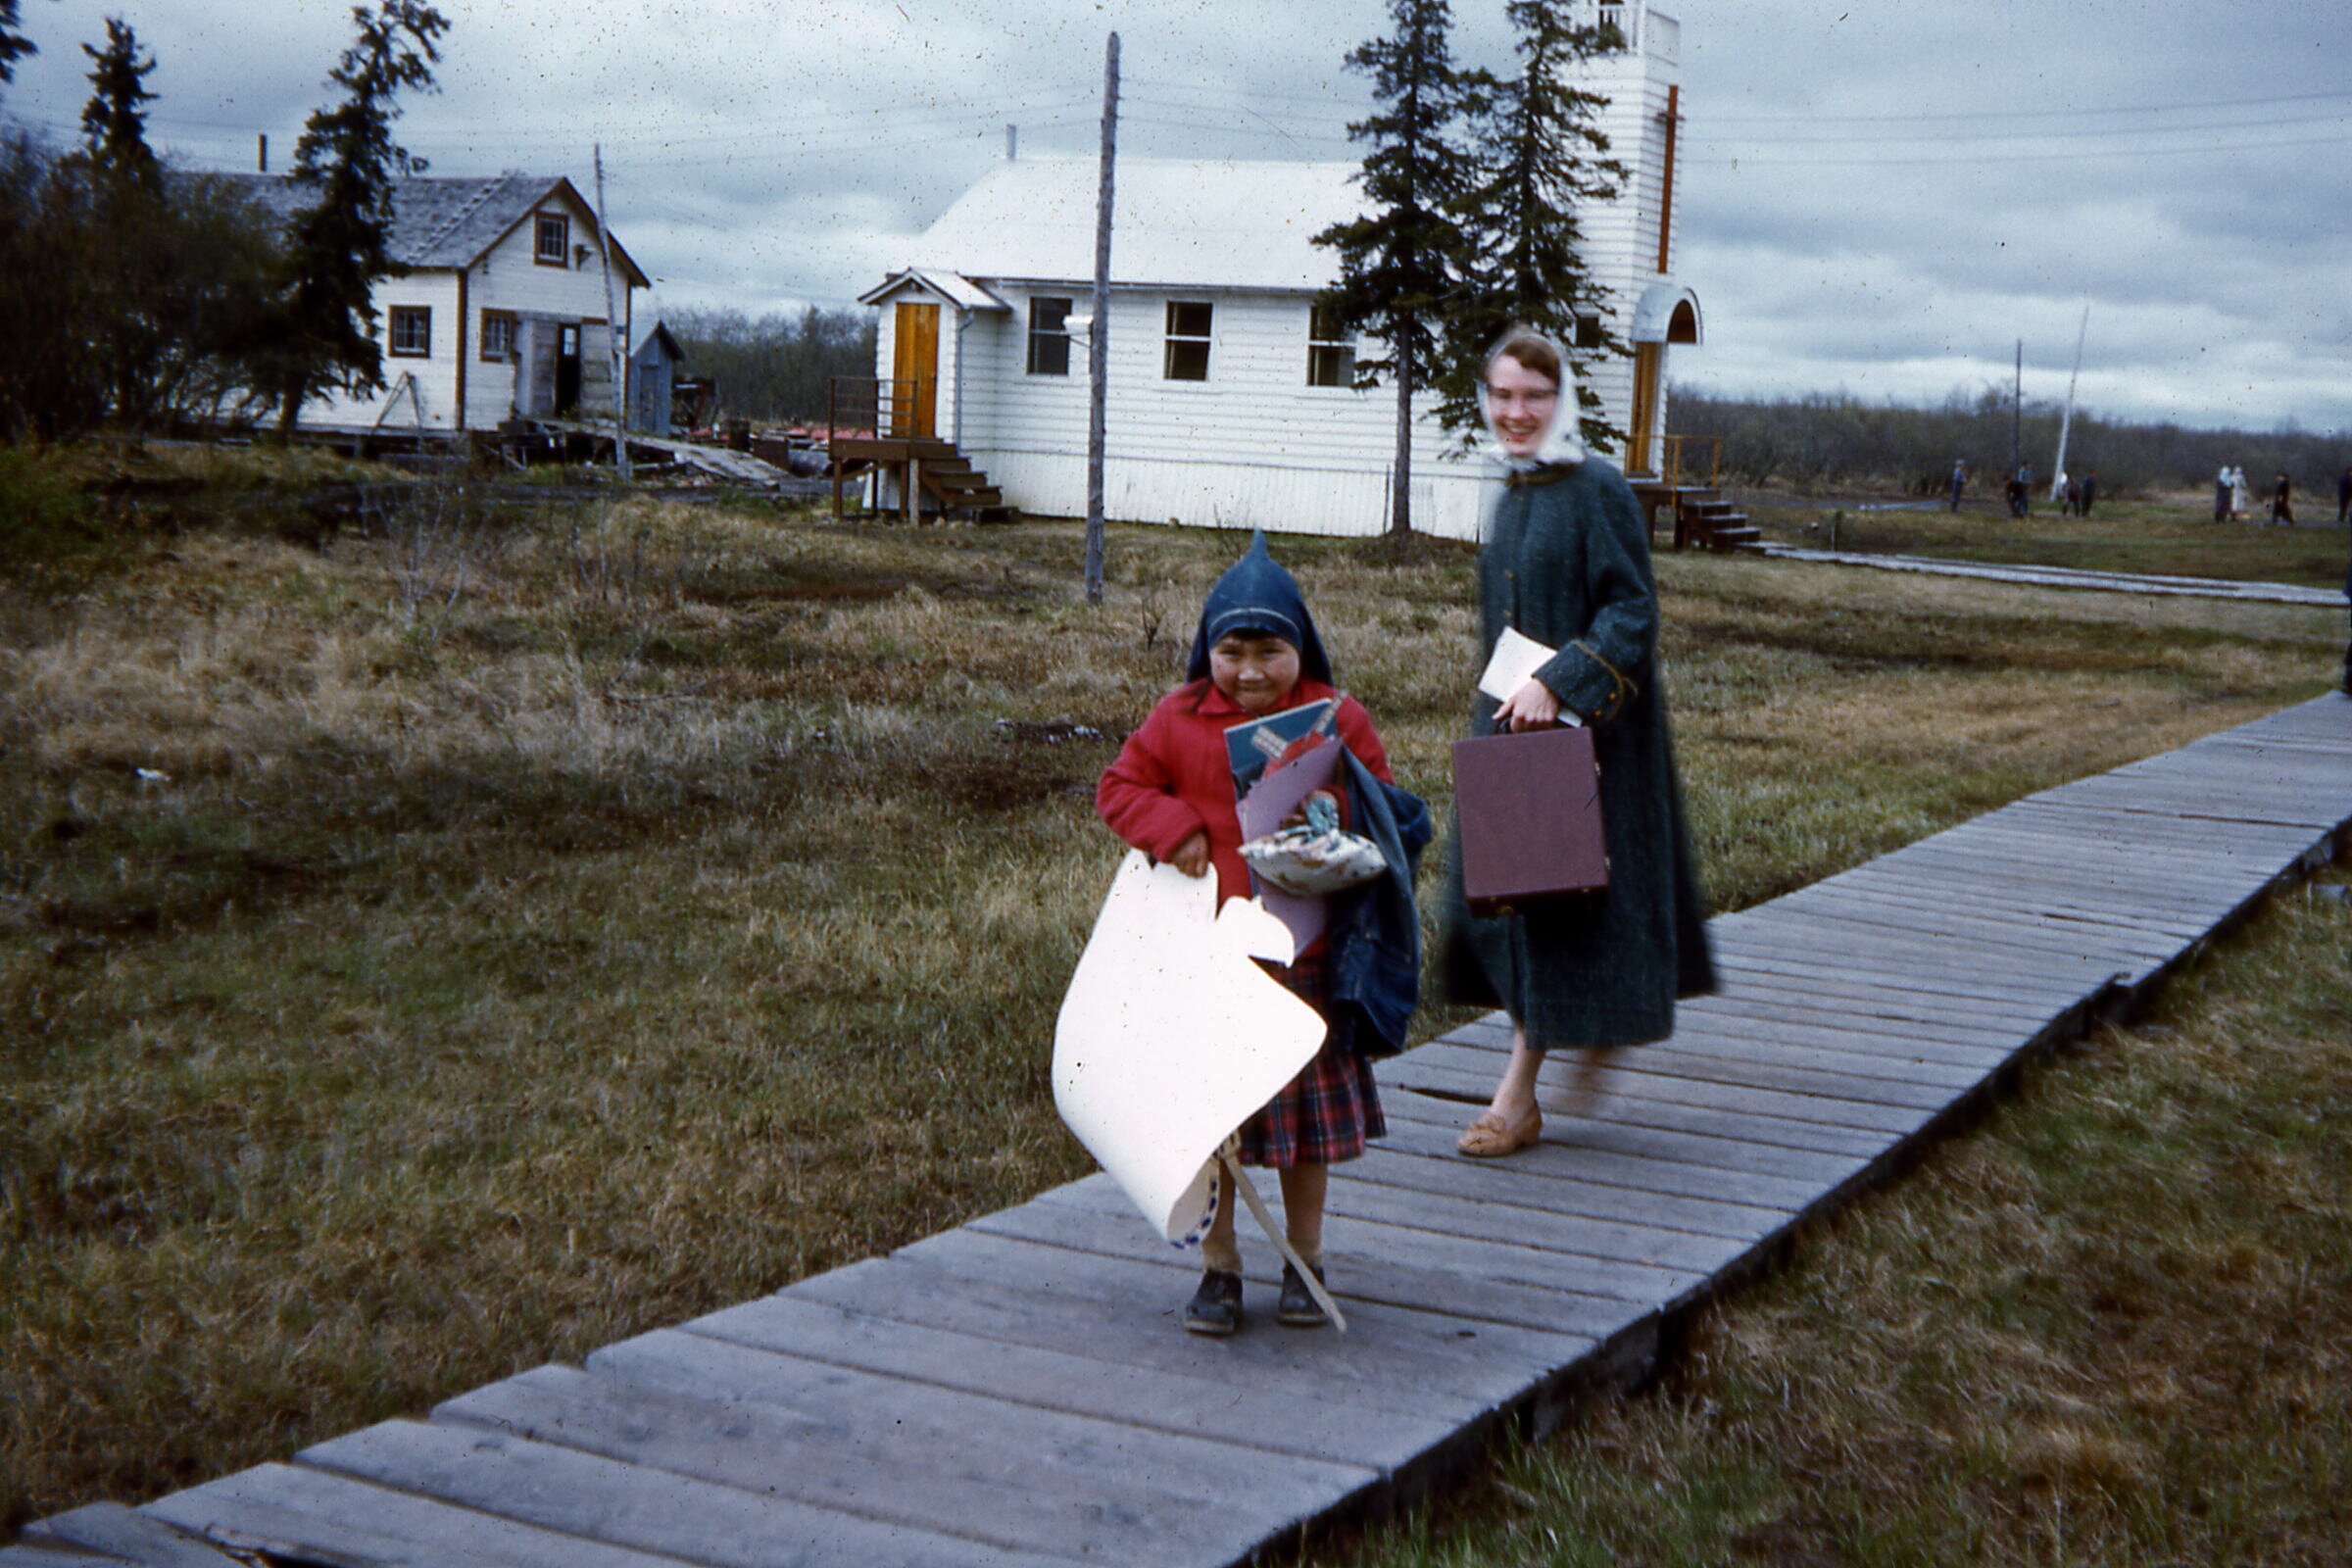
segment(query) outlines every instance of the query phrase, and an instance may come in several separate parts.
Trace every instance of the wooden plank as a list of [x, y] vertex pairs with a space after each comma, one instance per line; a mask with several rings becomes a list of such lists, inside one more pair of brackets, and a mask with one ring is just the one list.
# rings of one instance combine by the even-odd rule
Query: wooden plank
[[[1835, 986], [1905, 997], [1930, 1009], [1952, 996], [1951, 988], [1971, 982], [1913, 966], [1865, 973], [1838, 956], [1813, 949], [1779, 951], [1742, 937], [1739, 942], [1718, 941], [1713, 952], [1718, 973], [1738, 984], [1768, 980], [1781, 987]], [[2028, 1030], [2044, 1025], [2076, 1004], [2082, 993], [2079, 983], [1996, 981], [1991, 986], [1978, 986], [1979, 1005], [1989, 1013], [2007, 1014], [2009, 1030]], [[2009, 1036], [2001, 1029], [1988, 1030], [1996, 1048]], [[1690, 998], [1690, 1004], [1704, 1004], [1709, 998]]]
[[[2042, 1027], [2043, 1017], [2029, 1014], [2000, 1029], [1903, 1016], [1902, 1012], [1933, 1010], [1896, 1004], [1873, 1011], [1875, 1004], [1852, 998], [1808, 994], [1794, 983], [1767, 988], [1744, 977], [1712, 995], [1686, 999], [1677, 1004], [1675, 1035], [1711, 1025], [1749, 1037], [1878, 1055], [1881, 1042], [1895, 1037], [1914, 1047], [1917, 1057], [1979, 1073], [2013, 1054], [2017, 1043]], [[1509, 1031], [1481, 1023], [1468, 1025], [1428, 1044], [1492, 1054], [1497, 1072], [1509, 1040]], [[1838, 1040], [1823, 1032], [1833, 1030], [1852, 1038]]]
[[163, 1521], [116, 1502], [98, 1502], [36, 1521], [23, 1531], [24, 1544], [41, 1549], [76, 1548], [100, 1557], [110, 1557], [145, 1568], [242, 1568], [235, 1558]]
[[2003, 1051], [2012, 1048], [2019, 1028], [2030, 1030], [2047, 1021], [2054, 1009], [2046, 1004], [2031, 1004], [1985, 995], [1981, 988], [1972, 995], [1957, 995], [1930, 978], [1860, 972], [1828, 956], [1813, 961], [1803, 975], [1788, 973], [1788, 960], [1773, 963], [1730, 954], [1718, 960], [1718, 988], [1711, 994], [1686, 1000], [1693, 1007], [1736, 1006], [1747, 999], [1770, 1004], [1801, 1004], [1822, 1010], [1834, 1010], [1936, 1026], [1961, 1046], [1984, 1046]]
[[2045, 865], [2029, 861], [1999, 862], [1966, 850], [1935, 850], [1902, 866], [1872, 867], [1872, 877], [1856, 879], [1856, 885], [1870, 888], [1924, 885], [1923, 871], [1933, 871], [1938, 892], [1982, 907], [2022, 906], [2054, 919], [2086, 915], [2131, 923], [2137, 928], [2181, 940], [2193, 940], [2204, 933], [2215, 899], [2204, 895], [2157, 893], [2142, 885], [2112, 881], [2093, 889]]
[[[1263, 1352], [1289, 1364], [1320, 1366], [1350, 1377], [1382, 1379], [1382, 1363], [1393, 1369], [1381, 1392], [1409, 1393], [1416, 1409], [1442, 1410], [1477, 1394], [1470, 1381], [1497, 1368], [1513, 1378], [1563, 1366], [1651, 1316], [1652, 1304], [1600, 1294], [1584, 1280], [1567, 1278], [1548, 1255], [1505, 1248], [1478, 1267], [1476, 1244], [1369, 1225], [1341, 1226], [1327, 1222], [1326, 1250], [1335, 1292], [1348, 1308], [1350, 1331], [1332, 1344], [1329, 1336], [1281, 1333], [1282, 1349]], [[966, 1229], [927, 1239], [905, 1251], [962, 1277], [1005, 1284], [1052, 1264], [1052, 1254], [1069, 1248], [1010, 1234]], [[1174, 1265], [1098, 1255], [1096, 1280], [1124, 1295], [1101, 1304], [1132, 1306], [1139, 1290], [1150, 1290], [1144, 1270], [1180, 1280], [1198, 1268], [1198, 1253], [1175, 1254]], [[1252, 1322], [1265, 1323], [1263, 1308], [1281, 1268], [1269, 1246], [1243, 1243]], [[1120, 1217], [1064, 1205], [1044, 1215], [1067, 1242], [1113, 1237]], [[1451, 1312], [1444, 1304], [1448, 1290], [1470, 1304]], [[1474, 1402], [1473, 1407], [1499, 1406], [1499, 1396]], [[1229, 1353], [1238, 1341], [1221, 1342]]]
[[1011, 1550], [818, 1508], [786, 1498], [638, 1467], [564, 1447], [454, 1425], [393, 1420], [303, 1450], [300, 1462], [552, 1530], [676, 1556], [716, 1568], [808, 1568], [846, 1562], [887, 1562], [912, 1568], [1066, 1568], [1070, 1559]]
[[[1800, 1207], [1812, 1190], [1841, 1182], [1864, 1162], [1848, 1156], [1822, 1155], [1710, 1136], [1682, 1134], [1547, 1113], [1543, 1140], [1517, 1159], [1538, 1173], [1785, 1208]], [[1472, 1117], [1473, 1107], [1396, 1091], [1383, 1097], [1390, 1132], [1380, 1147], [1426, 1157], [1459, 1159], [1453, 1149], [1459, 1133]]]
[[[1790, 1146], [1839, 1152], [1874, 1152], [1895, 1138], [1916, 1130], [1933, 1116], [1929, 1109], [1703, 1081], [1645, 1069], [1639, 1060], [1645, 1047], [1622, 1049], [1597, 1070], [1592, 1087], [1594, 1111], [1635, 1121], [1657, 1115], [1667, 1106], [1707, 1116], [1734, 1115], [1748, 1117], [1740, 1130], [1752, 1138], [1768, 1125]], [[1457, 1070], [1416, 1059], [1398, 1067], [1398, 1082], [1486, 1099], [1494, 1088], [1492, 1074]], [[1539, 1104], [1549, 1104], [1554, 1097], [1573, 1107], [1571, 1085], [1552, 1090], [1539, 1089]]]
[[[1547, 1125], [1556, 1117], [1690, 1133], [1822, 1154], [1876, 1158], [1896, 1141], [1898, 1134], [1796, 1120], [1778, 1115], [1739, 1112], [1720, 1106], [1695, 1105], [1683, 1101], [1647, 1099], [1627, 1093], [1588, 1100], [1568, 1085], [1540, 1081], [1537, 1096]], [[1472, 1075], [1440, 1068], [1424, 1068], [1408, 1059], [1397, 1064], [1393, 1076], [1398, 1088], [1470, 1106], [1485, 1106], [1494, 1087], [1493, 1074]]]
[[[1982, 1079], [1979, 1073], [1952, 1080], [1948, 1069], [1940, 1069], [1943, 1081], [1907, 1080], [1804, 1064], [1794, 1059], [1799, 1048], [1773, 1048], [1760, 1053], [1740, 1053], [1726, 1041], [1721, 1052], [1709, 1050], [1709, 1042], [1678, 1035], [1667, 1040], [1622, 1050], [1600, 1069], [1604, 1086], [1610, 1073], [1633, 1071], [1733, 1086], [1782, 1091], [1797, 1096], [1937, 1111]], [[1479, 1072], [1489, 1071], [1484, 1055], [1434, 1043], [1416, 1054], [1416, 1063]]]
[[1140, 1367], [1102, 1356], [1092, 1343], [1074, 1343], [1065, 1350], [1048, 1350], [905, 1323], [779, 1295], [756, 1299], [682, 1324], [684, 1332], [949, 1388], [1283, 1453], [1401, 1474], [1453, 1436], [1450, 1423], [1391, 1413], [1377, 1420], [1371, 1410], [1333, 1399], [1306, 1401], [1230, 1378]]
[[[1510, 1201], [1494, 1191], [1477, 1197], [1387, 1183], [1364, 1177], [1362, 1160], [1332, 1167], [1326, 1211], [1455, 1237], [1468, 1237], [1694, 1275], [1705, 1274], [1751, 1243], [1759, 1231], [1754, 1225], [1740, 1225], [1735, 1234], [1670, 1225], [1663, 1213], [1678, 1201], [1651, 1195], [1617, 1191], [1613, 1206], [1582, 1202], [1573, 1207], [1544, 1207]], [[1126, 1222], [1132, 1211], [1114, 1184], [1090, 1180], [1054, 1190], [1027, 1207], [1069, 1205]]]
[[[1540, 1171], [1535, 1158], [1478, 1162], [1457, 1157], [1428, 1157], [1390, 1148], [1385, 1142], [1371, 1147], [1363, 1157], [1335, 1169], [1335, 1178], [1365, 1183], [1387, 1190], [1422, 1193], [1458, 1200], [1485, 1202], [1644, 1224], [1747, 1244], [1775, 1233], [1786, 1223], [1791, 1210], [1575, 1179], [1558, 1165]], [[1548, 1153], [1574, 1164], [1573, 1152], [1554, 1146], [1528, 1152], [1531, 1156]]]
[[2120, 900], [2049, 897], [2014, 878], [1970, 875], [1963, 871], [1917, 865], [1864, 867], [1868, 874], [1847, 874], [1817, 885], [1873, 901], [1904, 906], [1956, 909], [1980, 918], [2029, 920], [2035, 928], [2063, 931], [2084, 926], [2096, 931], [2114, 930], [2135, 937], [2176, 945], [2201, 937], [2206, 929], [2200, 917], [2185, 910], [2162, 914], [2142, 913], [2124, 907]]
[[598, 1356], [598, 1372], [545, 1365], [439, 1406], [434, 1417], [604, 1456], [643, 1470], [682, 1476], [1012, 1551], [1180, 1568], [1192, 1563], [1240, 1561], [1269, 1537], [1268, 1519], [1283, 1524], [1342, 1504], [1375, 1483], [1377, 1472], [1252, 1451], [970, 1396], [672, 1332], [624, 1343]]
[[2124, 929], [2038, 921], [2023, 914], [1975, 915], [1953, 906], [1939, 910], [1926, 901], [1894, 901], [1875, 897], [1861, 890], [1818, 885], [1791, 896], [1790, 909], [1817, 918], [1843, 919], [1875, 932], [1903, 931], [1990, 948], [2063, 956], [2115, 969], [2166, 958], [2178, 951], [2177, 943], [2156, 941]]
[[2031, 995], [2046, 987], [2094, 988], [2124, 966], [2095, 956], [2068, 956], [2032, 944], [1907, 928], [1853, 913], [1814, 909], [1800, 902], [1804, 895], [1792, 894], [1773, 906], [1769, 925], [1755, 922], [1750, 911], [1717, 920], [1718, 927], [1731, 924], [1721, 939], [1736, 950], [1753, 948], [1800, 956], [1818, 956], [1827, 952], [1841, 953], [1860, 969], [1900, 972], [1908, 968], [1957, 978], [1980, 977], [1989, 994], [1998, 994], [2006, 984]]
[[680, 1559], [561, 1534], [304, 1466], [268, 1464], [173, 1494], [146, 1506], [148, 1511], [180, 1527], [241, 1548], [328, 1564], [413, 1564], [416, 1568], [678, 1568]]

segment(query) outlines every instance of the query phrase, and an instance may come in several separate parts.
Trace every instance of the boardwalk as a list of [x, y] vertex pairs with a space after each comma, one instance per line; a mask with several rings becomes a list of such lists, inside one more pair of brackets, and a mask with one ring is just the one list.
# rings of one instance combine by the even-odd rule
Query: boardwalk
[[1713, 926], [1727, 989], [1684, 1009], [1672, 1040], [1629, 1054], [1589, 1107], [1551, 1112], [1543, 1147], [1498, 1167], [1452, 1157], [1453, 1132], [1492, 1085], [1505, 1038], [1492, 1020], [1461, 1029], [1384, 1067], [1393, 1137], [1333, 1180], [1327, 1242], [1353, 1332], [1291, 1333], [1270, 1325], [1271, 1271], [1251, 1275], [1251, 1326], [1226, 1343], [1188, 1338], [1172, 1322], [1190, 1273], [1100, 1176], [749, 1303], [468, 1393], [417, 1421], [391, 1421], [133, 1510], [101, 1503], [36, 1525], [0, 1566], [229, 1563], [208, 1541], [312, 1562], [521, 1568], [650, 1568], [660, 1564], [1225, 1565], [1348, 1511], [1387, 1508], [1443, 1481], [1509, 1420], [1544, 1429], [1584, 1395], [1645, 1369], [1673, 1316], [1769, 1262], [1789, 1230], [1886, 1173], [1907, 1148], [2000, 1089], [2013, 1065], [2140, 998], [2273, 887], [2331, 856], [2352, 817], [2352, 699], [2331, 695], [2145, 761], [2050, 790]]
[[1755, 548], [1774, 559], [1935, 575], [1970, 577], [2018, 585], [2079, 589], [2161, 597], [2193, 597], [2343, 609], [2348, 601], [2343, 590], [2257, 581], [2105, 571], [2056, 566], [1970, 562], [1940, 558], [1836, 551], [1770, 543]]

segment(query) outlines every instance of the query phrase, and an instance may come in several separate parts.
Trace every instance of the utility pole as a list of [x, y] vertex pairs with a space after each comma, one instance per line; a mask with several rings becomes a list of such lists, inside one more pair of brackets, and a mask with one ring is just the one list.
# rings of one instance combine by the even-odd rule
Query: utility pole
[[612, 275], [610, 229], [600, 142], [594, 146], [594, 162], [599, 246], [606, 302], [615, 471], [624, 482], [634, 478], [627, 453], [624, 427], [626, 377], [624, 365], [623, 326], [615, 307]]
[[2022, 447], [2022, 337], [2017, 341], [2015, 368], [2013, 382], [2013, 434], [2010, 478], [2016, 478], [2023, 466]]
[[1096, 248], [1089, 337], [1090, 402], [1088, 463], [1088, 510], [1085, 550], [1084, 591], [1087, 604], [1101, 605], [1104, 590], [1106, 402], [1110, 257], [1114, 201], [1114, 180], [1120, 44], [1118, 32], [1112, 31], [1107, 38], [1100, 156]]
[[2055, 460], [2051, 476], [2051, 501], [2061, 501], [2072, 416], [2087, 326], [2089, 305], [2086, 300], [2078, 335], [2077, 351], [2064, 407]]

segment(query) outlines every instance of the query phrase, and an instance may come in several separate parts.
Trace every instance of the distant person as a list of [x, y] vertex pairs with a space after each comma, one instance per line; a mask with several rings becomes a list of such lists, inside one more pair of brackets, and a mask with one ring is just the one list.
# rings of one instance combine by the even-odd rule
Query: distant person
[[2291, 486], [2288, 473], [2281, 471], [2277, 474], [2271, 498], [2270, 522], [2280, 525], [2293, 525], [2294, 519], [2291, 509]]
[[2232, 496], [2231, 469], [2228, 465], [2223, 465], [2218, 473], [2215, 488], [2213, 520], [2217, 523], [2230, 521]]
[[2337, 482], [2338, 514], [2336, 521], [2340, 524], [2352, 522], [2352, 466], [2348, 466]]
[[2025, 484], [2020, 478], [2013, 474], [2004, 480], [2003, 489], [2004, 508], [2008, 515], [2014, 518], [2025, 514]]
[[[1956, 460], [1949, 474], [1949, 498], [1948, 511], [1955, 513], [1960, 509], [1967, 478], [1965, 462]], [[2347, 468], [2346, 486], [2352, 486], [2352, 468]]]
[[2080, 514], [2082, 495], [2081, 481], [2068, 474], [2062, 473], [2058, 488], [2063, 514], [2075, 515]]
[[[1329, 800], [1351, 829], [1374, 839], [1404, 875], [1333, 897], [1327, 931], [1285, 967], [1266, 962], [1269, 974], [1332, 1022], [1318, 1054], [1239, 1128], [1239, 1162], [1278, 1169], [1289, 1244], [1319, 1281], [1323, 1275], [1322, 1232], [1329, 1164], [1357, 1157], [1386, 1128], [1370, 1060], [1403, 1049], [1402, 1028], [1418, 998], [1418, 972], [1380, 962], [1391, 951], [1408, 951], [1416, 930], [1408, 871], [1431, 831], [1423, 803], [1395, 785], [1381, 739], [1363, 706], [1337, 690], [1323, 645], [1295, 579], [1269, 556], [1261, 533], [1245, 556], [1219, 578], [1204, 601], [1185, 683], [1160, 700], [1099, 780], [1098, 812], [1119, 837], [1190, 877], [1213, 877], [1219, 901], [1253, 896], [1236, 804], [1236, 778], [1225, 733], [1232, 726], [1312, 703], [1332, 700], [1337, 736], [1347, 747]], [[1202, 1277], [1180, 1321], [1189, 1332], [1217, 1337], [1233, 1334], [1242, 1322], [1242, 1276], [1233, 1200], [1221, 1201], [1201, 1246]], [[1276, 1317], [1285, 1327], [1321, 1327], [1330, 1319], [1296, 1268], [1286, 1262]]]
[[2080, 484], [2078, 499], [2078, 514], [2085, 519], [2089, 516], [2097, 495], [2097, 470], [2095, 466], [2088, 469]]
[[2231, 482], [2231, 515], [2234, 520], [2245, 520], [2249, 514], [2249, 492], [2242, 465], [2230, 468]]

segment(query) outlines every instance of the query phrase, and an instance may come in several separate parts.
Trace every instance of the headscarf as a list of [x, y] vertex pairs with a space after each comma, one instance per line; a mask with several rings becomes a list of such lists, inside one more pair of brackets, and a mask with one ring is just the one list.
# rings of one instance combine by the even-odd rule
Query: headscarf
[[1583, 463], [1588, 455], [1580, 433], [1581, 408], [1573, 368], [1557, 342], [1529, 328], [1514, 326], [1496, 338], [1497, 350], [1503, 341], [1522, 336], [1540, 338], [1551, 348], [1560, 365], [1558, 396], [1551, 423], [1546, 428], [1537, 452], [1527, 457], [1510, 453], [1493, 431], [1488, 406], [1487, 370], [1498, 354], [1491, 354], [1482, 365], [1477, 387], [1477, 401], [1484, 432], [1476, 445], [1496, 463], [1517, 472], [1548, 466], [1571, 466]]
[[1263, 531], [1255, 531], [1250, 550], [1220, 576], [1205, 598], [1187, 671], [1187, 681], [1201, 679], [1209, 674], [1209, 650], [1222, 637], [1234, 633], [1277, 636], [1299, 650], [1301, 677], [1336, 685], [1329, 662], [1295, 577], [1270, 557]]

